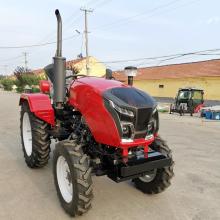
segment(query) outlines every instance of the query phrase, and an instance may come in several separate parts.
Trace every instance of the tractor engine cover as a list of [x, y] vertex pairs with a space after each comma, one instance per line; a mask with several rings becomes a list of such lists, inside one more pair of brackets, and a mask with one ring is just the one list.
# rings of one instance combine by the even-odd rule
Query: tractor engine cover
[[69, 104], [71, 105], [82, 114], [92, 134], [97, 142], [107, 145], [114, 146], [119, 146], [133, 142], [136, 140], [144, 140], [147, 134], [150, 119], [156, 110], [156, 103], [153, 98], [146, 93], [133, 87], [127, 86], [117, 81], [94, 77], [83, 77], [76, 80], [69, 89]]

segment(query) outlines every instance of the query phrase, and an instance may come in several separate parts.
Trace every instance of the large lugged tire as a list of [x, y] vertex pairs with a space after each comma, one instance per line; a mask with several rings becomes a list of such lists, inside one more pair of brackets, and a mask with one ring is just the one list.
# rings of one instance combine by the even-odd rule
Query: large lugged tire
[[87, 155], [83, 151], [81, 145], [77, 145], [74, 141], [69, 140], [65, 140], [58, 143], [55, 148], [54, 152], [53, 165], [53, 170], [54, 180], [58, 196], [61, 204], [64, 209], [68, 214], [72, 216], [81, 215], [88, 211], [91, 206], [91, 202], [93, 195], [93, 190], [91, 174], [92, 169], [89, 165], [89, 160]]
[[37, 168], [45, 166], [48, 163], [50, 150], [50, 137], [46, 130], [47, 129], [49, 125], [43, 121], [37, 118], [36, 117], [30, 110], [28, 105], [25, 101], [21, 106], [20, 119], [20, 128], [22, 147], [24, 154], [24, 156], [27, 166], [31, 168]]
[[174, 175], [173, 168], [174, 164], [171, 151], [167, 145], [164, 140], [163, 140], [159, 137], [157, 137], [151, 146], [150, 146], [153, 150], [158, 151], [172, 159], [172, 161], [171, 166], [158, 169], [153, 171], [147, 175], [133, 180], [135, 184], [136, 188], [147, 194], [155, 194], [159, 193], [163, 191], [168, 187], [169, 187], [171, 183], [170, 182], [171, 179]]

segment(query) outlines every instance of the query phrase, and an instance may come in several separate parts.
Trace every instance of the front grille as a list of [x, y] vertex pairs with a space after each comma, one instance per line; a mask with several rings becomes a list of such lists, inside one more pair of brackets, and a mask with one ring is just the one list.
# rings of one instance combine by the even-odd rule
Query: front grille
[[147, 129], [148, 123], [152, 113], [152, 108], [141, 108], [137, 109], [136, 117], [135, 130], [138, 131], [147, 131]]

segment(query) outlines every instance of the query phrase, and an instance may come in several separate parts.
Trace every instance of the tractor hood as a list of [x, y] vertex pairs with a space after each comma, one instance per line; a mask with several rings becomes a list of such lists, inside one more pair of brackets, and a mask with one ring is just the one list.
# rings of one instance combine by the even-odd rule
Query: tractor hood
[[129, 108], [154, 108], [156, 107], [156, 103], [154, 99], [151, 96], [144, 92], [133, 87], [118, 87], [109, 89], [103, 94], [104, 98], [105, 98], [112, 101], [117, 104], [117, 105], [122, 106]]
[[102, 93], [107, 90], [112, 88], [119, 87], [127, 87], [127, 86], [120, 82], [115, 80], [108, 80], [103, 78], [95, 77], [83, 77], [76, 80], [76, 81], [80, 83], [88, 85], [88, 86], [93, 88], [96, 92], [101, 93]]
[[[106, 107], [114, 119], [120, 133], [121, 137], [126, 137], [134, 139], [135, 138], [144, 138], [147, 134], [148, 126], [150, 119], [151, 121], [152, 116], [156, 110], [156, 104], [155, 100], [151, 96], [144, 92], [133, 87], [117, 87], [109, 89], [103, 93], [104, 102]], [[123, 130], [125, 131], [129, 129], [130, 131], [130, 135], [124, 135]]]
[[98, 93], [103, 95], [104, 98], [111, 100], [119, 104], [120, 105], [125, 105], [129, 107], [130, 106], [136, 108], [155, 108], [157, 104], [155, 100], [148, 94], [140, 90], [130, 86], [126, 85], [121, 82], [114, 80], [108, 80], [103, 78], [95, 77], [83, 77], [76, 80], [78, 81], [76, 82], [88, 85], [91, 88]]
[[83, 116], [96, 141], [102, 143], [113, 146], [119, 146], [122, 140], [125, 141], [132, 141], [136, 139], [143, 139], [148, 135], [148, 131], [152, 130], [152, 126], [148, 126], [152, 121], [152, 117], [156, 120], [153, 120], [155, 125], [153, 130], [158, 129], [158, 114], [156, 108], [156, 101], [151, 96], [144, 92], [133, 87], [128, 86], [118, 81], [94, 77], [83, 77], [74, 81], [71, 86], [69, 94], [69, 104], [79, 111]]

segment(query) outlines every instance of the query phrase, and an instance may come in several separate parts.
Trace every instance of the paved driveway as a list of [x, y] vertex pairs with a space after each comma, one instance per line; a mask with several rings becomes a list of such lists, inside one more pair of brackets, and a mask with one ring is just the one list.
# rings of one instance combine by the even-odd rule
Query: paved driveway
[[[126, 182], [117, 184], [106, 177], [94, 177], [94, 193], [93, 208], [84, 216], [77, 218], [83, 220], [108, 220], [112, 219], [117, 220], [140, 220], [144, 219], [149, 220], [165, 219], [170, 220], [205, 219], [203, 220], [211, 219], [215, 220], [220, 219], [220, 211], [219, 207], [220, 201], [220, 122], [203, 122], [198, 118], [186, 116], [182, 117], [176, 115], [161, 114], [161, 135], [166, 139], [173, 150], [174, 158], [176, 163], [175, 170], [175, 176], [173, 180], [172, 185], [168, 190], [161, 194], [152, 196], [146, 195], [136, 190], [130, 182]], [[32, 170], [26, 167], [21, 149], [19, 130], [19, 110], [18, 103], [19, 95], [0, 91], [0, 203], [0, 219], [42, 220], [45, 219], [51, 220], [70, 219], [60, 207], [53, 182], [51, 160], [46, 168]]]

